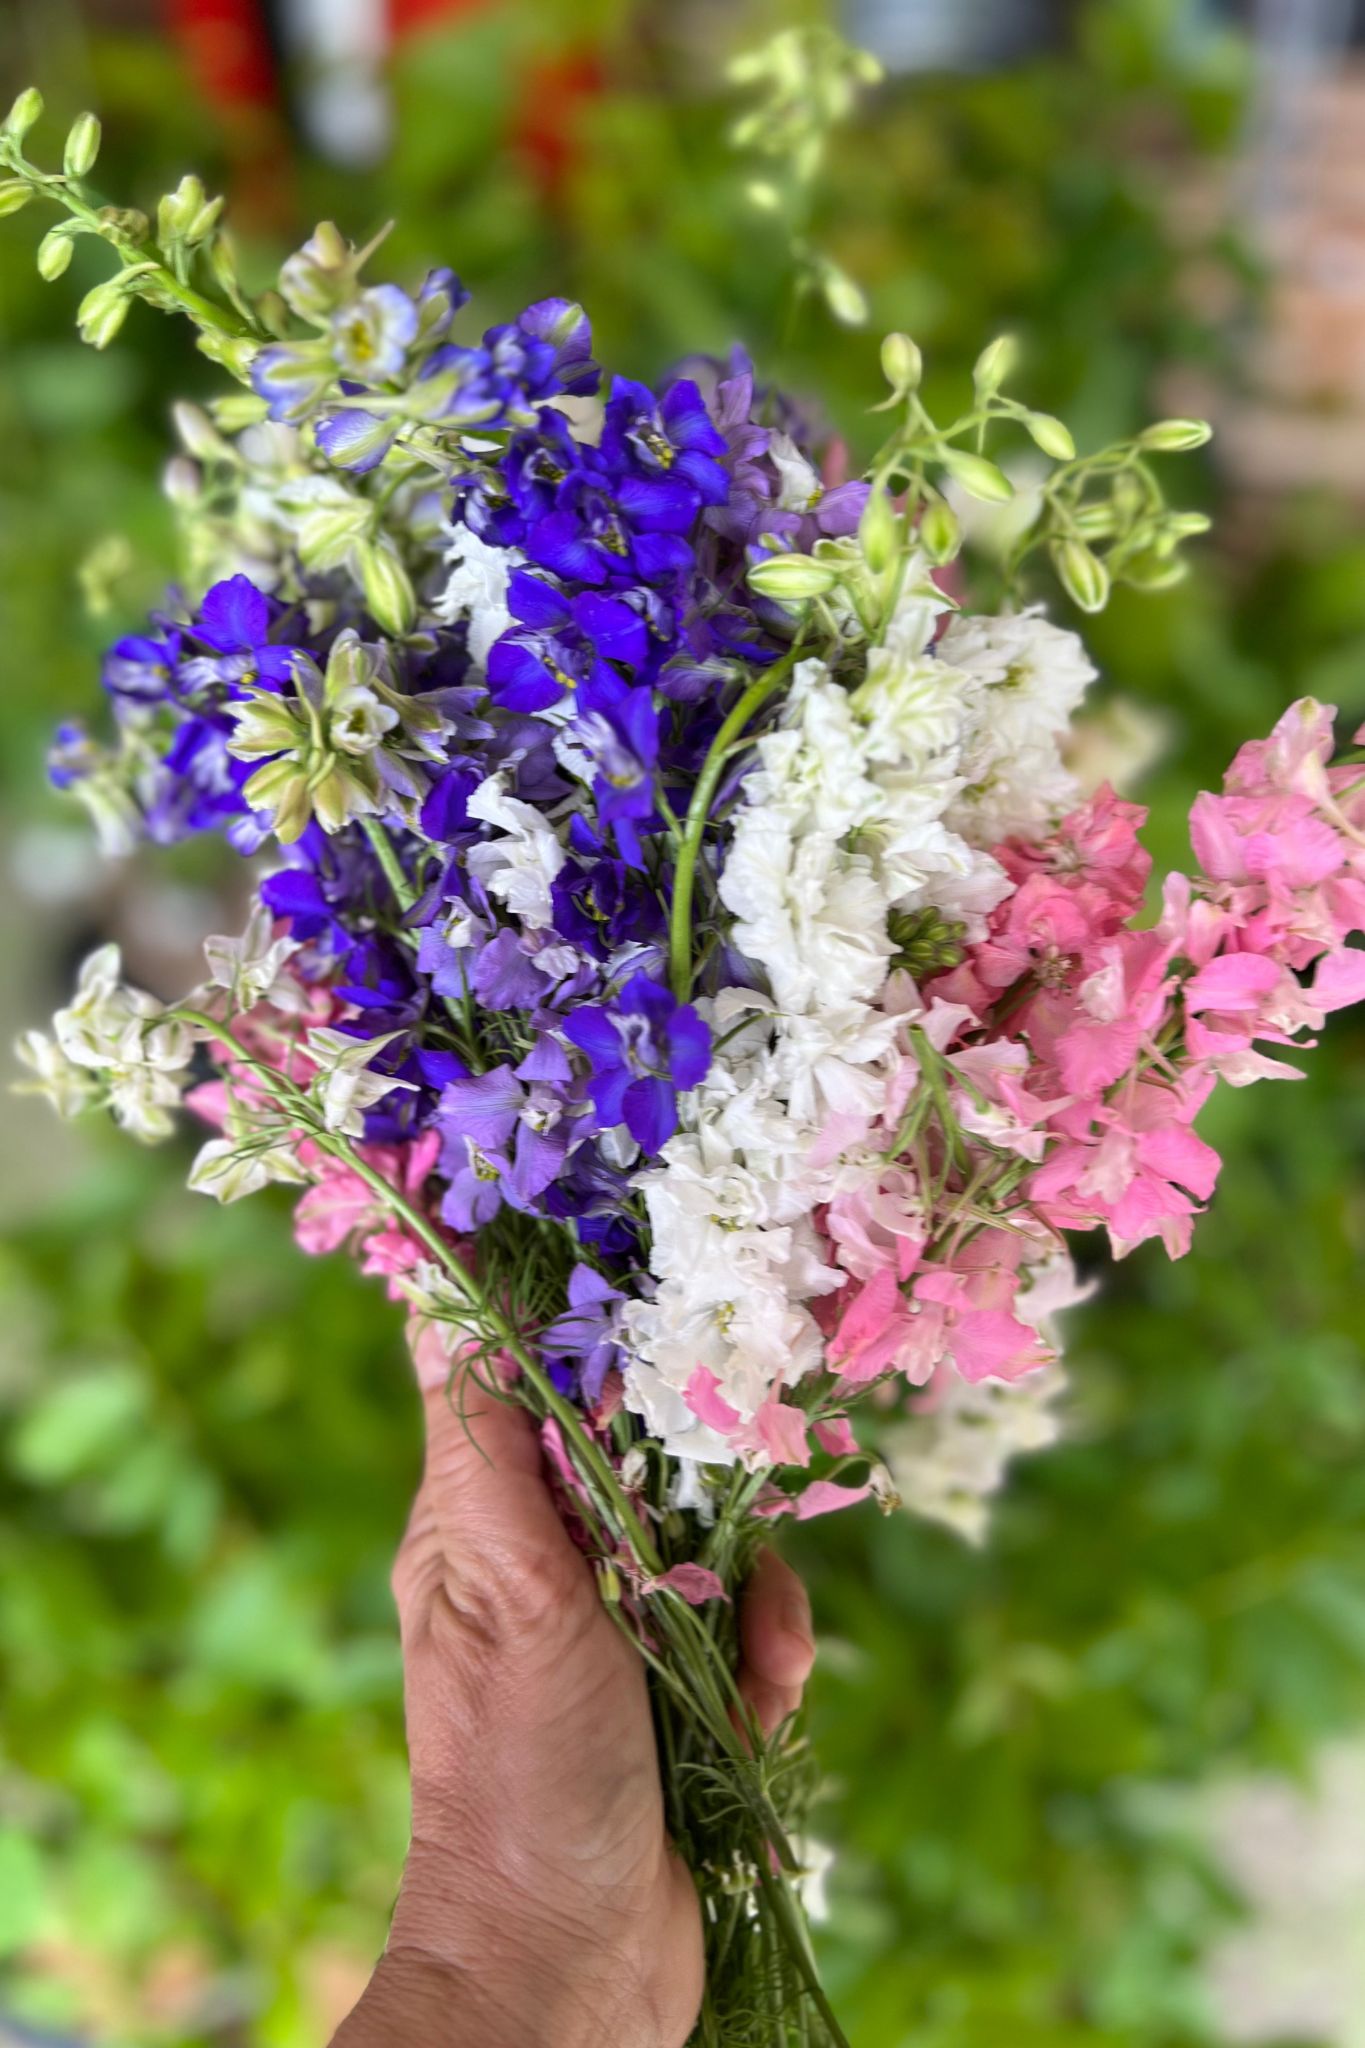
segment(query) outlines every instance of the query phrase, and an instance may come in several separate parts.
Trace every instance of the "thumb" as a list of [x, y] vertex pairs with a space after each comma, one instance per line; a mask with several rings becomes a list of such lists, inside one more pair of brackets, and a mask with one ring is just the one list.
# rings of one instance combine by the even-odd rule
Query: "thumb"
[[536, 1424], [514, 1395], [495, 1390], [499, 1364], [470, 1344], [452, 1360], [437, 1324], [412, 1325], [408, 1333], [425, 1412], [426, 1448], [420, 1507], [435, 1527], [450, 1564], [472, 1563], [507, 1584], [570, 1567], [581, 1572], [581, 1562], [561, 1519], [548, 1484]]

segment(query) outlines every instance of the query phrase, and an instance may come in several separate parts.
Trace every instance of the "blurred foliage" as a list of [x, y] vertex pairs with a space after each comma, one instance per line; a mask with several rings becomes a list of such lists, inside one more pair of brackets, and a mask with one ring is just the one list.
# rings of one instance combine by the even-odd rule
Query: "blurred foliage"
[[[833, 1780], [820, 1831], [842, 1848], [825, 1960], [858, 2048], [1196, 2048], [1217, 2038], [1196, 1981], [1200, 1948], [1235, 1909], [1185, 1828], [1178, 1788], [1257, 1760], [1298, 1768], [1326, 1732], [1365, 1721], [1365, 1384], [1358, 1299], [1365, 1220], [1365, 1040], [1338, 1026], [1301, 1087], [1228, 1096], [1208, 1122], [1228, 1161], [1215, 1214], [1183, 1267], [1146, 1247], [1073, 1322], [1074, 1428], [1068, 1445], [1021, 1470], [981, 1555], [928, 1528], [857, 1514], [800, 1533], [826, 1647], [813, 1731]], [[126, 2048], [306, 2048], [379, 1944], [404, 1839], [406, 1790], [387, 1568], [419, 1460], [394, 1313], [339, 1261], [314, 1266], [292, 1251], [284, 1208], [262, 1199], [223, 1214], [181, 1192], [183, 1159], [92, 1136], [65, 1188], [34, 1209], [16, 1186], [0, 1285], [0, 2005]], [[793, 298], [789, 254], [744, 200], [749, 168], [725, 146], [724, 60], [781, 20], [818, 8], [657, 9], [520, 0], [409, 46], [396, 71], [397, 141], [390, 162], [362, 179], [303, 160], [271, 169], [256, 138], [215, 134], [161, 46], [130, 38], [80, 42], [65, 8], [26, 12], [53, 110], [100, 105], [110, 187], [150, 196], [191, 164], [233, 183], [249, 261], [262, 270], [323, 211], [361, 235], [393, 213], [396, 274], [438, 255], [462, 268], [489, 320], [553, 289], [584, 299], [606, 360], [647, 376], [687, 351], [745, 342], [765, 370], [821, 405], [861, 454], [880, 387], [875, 344]], [[1172, 366], [1231, 376], [1237, 335], [1190, 283], [1217, 274], [1220, 305], [1243, 306], [1254, 269], [1229, 233], [1193, 235], [1175, 198], [1212, 177], [1236, 136], [1246, 59], [1189, 0], [1090, 0], [1074, 53], [987, 78], [891, 82], [835, 144], [810, 230], [871, 296], [873, 327], [911, 330], [949, 383], [1002, 326], [1022, 336], [1029, 396], [1072, 421], [1084, 445], [1136, 425]], [[210, 374], [173, 325], [141, 312], [108, 357], [80, 349], [70, 321], [82, 275], [40, 286], [27, 217], [0, 235], [1, 788], [12, 825], [53, 829], [38, 763], [53, 718], [94, 706], [99, 649], [158, 592], [170, 546], [157, 486], [169, 392], [204, 389]], [[1263, 508], [1250, 557], [1206, 551], [1195, 580], [1160, 600], [1121, 599], [1087, 634], [1125, 696], [1165, 720], [1169, 755], [1149, 783], [1158, 861], [1180, 862], [1189, 797], [1295, 693], [1312, 689], [1365, 716], [1365, 544], [1330, 502]], [[30, 908], [9, 971], [35, 1019], [64, 976], [63, 949], [99, 912], [81, 902]], [[85, 617], [77, 569], [100, 549], [107, 610]]]

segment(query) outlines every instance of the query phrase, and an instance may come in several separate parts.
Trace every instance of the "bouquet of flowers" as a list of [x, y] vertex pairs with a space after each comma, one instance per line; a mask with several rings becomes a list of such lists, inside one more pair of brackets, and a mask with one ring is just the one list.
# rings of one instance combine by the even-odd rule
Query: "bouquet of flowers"
[[[1212, 1087], [1298, 1073], [1280, 1054], [1365, 988], [1365, 751], [1335, 756], [1332, 710], [1300, 701], [1193, 806], [1194, 872], [1168, 876], [1151, 917], [1140, 808], [1104, 789], [1082, 802], [1063, 758], [1092, 670], [1081, 642], [1017, 597], [1029, 564], [1046, 560], [1082, 610], [1100, 609], [1113, 582], [1163, 588], [1203, 519], [1168, 509], [1153, 463], [1206, 437], [1199, 422], [1166, 421], [1098, 454], [1078, 457], [1065, 425], [1009, 396], [1010, 344], [988, 347], [961, 417], [933, 418], [908, 336], [883, 343], [890, 434], [864, 479], [838, 480], [838, 451], [743, 359], [696, 362], [660, 390], [597, 370], [585, 313], [553, 298], [472, 340], [455, 338], [466, 293], [447, 269], [410, 290], [364, 280], [368, 256], [324, 224], [258, 298], [241, 286], [216, 202], [188, 177], [149, 221], [92, 193], [98, 124], [82, 117], [54, 174], [24, 154], [41, 102], [27, 92], [0, 136], [0, 209], [59, 202], [38, 266], [60, 276], [77, 235], [100, 236], [119, 263], [79, 309], [86, 339], [105, 346], [137, 298], [186, 313], [238, 389], [176, 415], [185, 450], [167, 472], [183, 535], [183, 578], [160, 613], [106, 657], [113, 740], [60, 728], [52, 777], [88, 805], [107, 848], [218, 831], [253, 864], [254, 907], [241, 937], [208, 939], [205, 985], [170, 1006], [124, 983], [113, 946], [87, 961], [73, 1002], [19, 1051], [62, 1113], [100, 1106], [141, 1139], [164, 1138], [182, 1101], [211, 1125], [190, 1184], [226, 1202], [275, 1181], [297, 1186], [296, 1233], [308, 1252], [348, 1247], [412, 1314], [447, 1332], [453, 1399], [470, 1372], [534, 1412], [565, 1516], [651, 1676], [673, 1833], [702, 1893], [710, 1947], [703, 2043], [843, 2041], [814, 1969], [800, 1901], [808, 1759], [791, 1724], [765, 1737], [737, 1696], [733, 1601], [764, 1531], [892, 1490], [850, 1421], [858, 1406], [901, 1412], [911, 1504], [971, 1528], [1011, 1452], [1046, 1439], [1057, 1381], [1053, 1315], [1077, 1294], [1067, 1236], [1103, 1228], [1117, 1257], [1153, 1236], [1183, 1255], [1220, 1165], [1194, 1125]], [[1026, 438], [1052, 466], [1016, 532], [993, 603], [980, 602], [955, 506], [1011, 496], [994, 437]]]

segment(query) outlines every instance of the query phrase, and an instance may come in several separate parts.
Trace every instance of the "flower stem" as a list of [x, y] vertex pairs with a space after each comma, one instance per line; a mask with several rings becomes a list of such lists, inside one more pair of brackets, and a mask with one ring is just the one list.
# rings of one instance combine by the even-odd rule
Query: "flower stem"
[[692, 903], [697, 865], [713, 798], [731, 749], [762, 706], [788, 678], [800, 650], [800, 641], [788, 653], [747, 687], [722, 724], [705, 758], [687, 813], [675, 867], [670, 922], [670, 975], [674, 994], [679, 1001], [688, 1001], [692, 987]]

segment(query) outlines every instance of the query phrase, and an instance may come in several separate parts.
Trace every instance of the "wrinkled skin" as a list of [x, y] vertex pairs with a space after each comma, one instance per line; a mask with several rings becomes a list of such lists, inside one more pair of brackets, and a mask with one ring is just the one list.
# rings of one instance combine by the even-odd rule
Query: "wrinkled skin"
[[[480, 2048], [683, 2048], [700, 2006], [703, 1977], [701, 1917], [691, 1877], [667, 1841], [659, 1769], [642, 1663], [601, 1606], [590, 1568], [565, 1533], [543, 1475], [536, 1432], [524, 1412], [466, 1385], [463, 1421], [447, 1390], [447, 1363], [431, 1331], [414, 1345], [427, 1422], [426, 1468], [393, 1574], [403, 1645], [413, 1812], [412, 1841], [386, 1952], [358, 2006], [334, 2037], [333, 2048], [480, 2043]], [[773, 1552], [764, 1552], [742, 1606], [743, 1693], [769, 1728], [797, 1706], [813, 1657], [809, 1608], [801, 1583]]]

